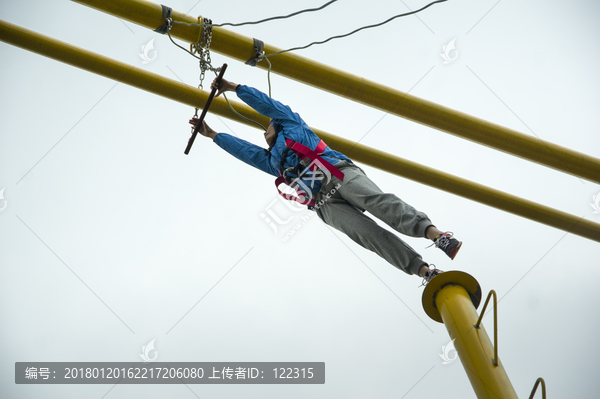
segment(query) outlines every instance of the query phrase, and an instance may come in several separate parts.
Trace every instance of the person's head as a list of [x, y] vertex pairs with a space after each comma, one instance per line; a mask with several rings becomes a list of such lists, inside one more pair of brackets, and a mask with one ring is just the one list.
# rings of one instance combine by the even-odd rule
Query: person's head
[[281, 125], [280, 125], [272, 120], [264, 134], [265, 139], [267, 143], [269, 146], [269, 150], [274, 146], [279, 132], [281, 129]]

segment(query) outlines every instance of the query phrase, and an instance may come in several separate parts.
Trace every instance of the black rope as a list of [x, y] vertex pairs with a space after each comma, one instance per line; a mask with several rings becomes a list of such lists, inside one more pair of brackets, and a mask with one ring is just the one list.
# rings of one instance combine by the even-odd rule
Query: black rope
[[370, 28], [378, 27], [388, 23], [395, 19], [415, 14], [420, 12], [426, 9], [435, 4], [445, 2], [448, 0], [438, 0], [428, 4], [420, 9], [406, 13], [396, 15], [382, 22], [376, 24], [364, 26], [356, 29], [353, 31], [346, 34], [334, 36], [322, 41], [316, 41], [304, 46], [292, 48], [275, 53], [264, 55], [265, 58], [281, 54], [286, 52], [304, 49], [316, 44], [323, 44], [328, 42], [333, 39], [342, 38], [349, 36], [362, 30]]
[[[364, 26], [345, 34], [333, 36], [323, 41], [316, 41], [304, 46], [296, 47], [269, 54], [263, 54], [264, 43], [258, 39], [254, 39], [254, 45], [255, 55], [245, 63], [254, 66], [264, 58], [269, 64], [268, 76], [269, 80], [269, 96], [270, 94], [270, 78], [271, 64], [267, 57], [275, 56], [287, 52], [304, 49], [312, 46], [316, 44], [324, 44], [334, 39], [347, 37], [365, 29], [377, 27], [384, 25], [398, 18], [416, 14], [438, 3], [446, 2], [448, 0], [436, 0], [417, 10], [393, 16], [385, 21], [375, 24]], [[176, 43], [172, 38], [169, 31], [172, 24], [180, 24], [188, 26], [206, 27], [237, 26], [252, 24], [257, 24], [273, 20], [288, 18], [302, 13], [316, 11], [323, 9], [338, 0], [332, 0], [317, 8], [301, 10], [284, 16], [280, 16], [272, 17], [257, 21], [250, 22], [214, 24], [210, 23], [200, 24], [193, 24], [177, 21], [171, 19], [171, 8], [162, 5], [163, 19], [165, 20], [165, 24], [154, 31], [164, 34], [168, 33], [171, 41], [177, 46], [189, 53], [196, 58], [202, 59]], [[233, 107], [229, 104], [233, 111], [237, 113]], [[252, 122], [261, 125], [253, 120]], [[225, 99], [229, 102], [225, 95]]]
[[[323, 9], [338, 0], [332, 0], [317, 8], [307, 9], [300, 10], [284, 16], [279, 16], [271, 17], [256, 21], [237, 23], [230, 23], [214, 24], [210, 25], [214, 27], [231, 26], [241, 26], [245, 25], [258, 24], [274, 20], [280, 19], [284, 19], [292, 17], [303, 13], [317, 11]], [[190, 24], [177, 21], [173, 21], [176, 23], [182, 24], [190, 26], [205, 26], [205, 24]]]
[[[347, 37], [365, 29], [377, 27], [384, 25], [398, 18], [416, 14], [426, 9], [435, 4], [449, 1], [447, 0], [436, 0], [417, 10], [393, 16], [382, 22], [375, 24], [364, 26], [345, 34], [333, 36], [321, 41], [316, 41], [304, 46], [295, 47], [275, 53], [264, 55], [261, 58], [269, 57], [292, 51], [305, 49], [316, 44], [324, 44], [334, 39]], [[250, 22], [236, 23], [210, 24], [192, 24], [179, 21], [172, 21], [173, 24], [180, 24], [190, 26], [198, 26], [202, 27], [207, 26], [217, 27], [226, 26], [239, 26], [251, 24], [257, 24], [273, 20], [287, 18], [306, 12], [317, 11], [322, 9], [338, 0], [332, 0], [322, 6], [317, 8], [301, 10], [285, 16], [279, 16], [268, 18], [262, 20]]]

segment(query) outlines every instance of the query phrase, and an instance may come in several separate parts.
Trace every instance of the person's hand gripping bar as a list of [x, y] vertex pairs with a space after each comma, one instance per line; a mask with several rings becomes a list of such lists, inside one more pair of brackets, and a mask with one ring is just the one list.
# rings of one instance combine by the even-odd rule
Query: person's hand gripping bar
[[212, 86], [211, 92], [204, 107], [200, 117], [197, 122], [195, 127], [189, 140], [186, 148], [184, 152], [187, 156], [190, 151], [195, 139], [198, 132], [203, 126], [203, 121], [209, 108], [212, 101], [217, 91], [220, 82], [224, 74], [227, 67], [226, 62], [221, 68], [220, 72], [216, 80], [217, 84]]

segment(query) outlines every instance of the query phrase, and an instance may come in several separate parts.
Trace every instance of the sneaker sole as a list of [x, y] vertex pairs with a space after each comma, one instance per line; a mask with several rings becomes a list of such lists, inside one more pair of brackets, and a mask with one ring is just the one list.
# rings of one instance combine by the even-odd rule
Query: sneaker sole
[[450, 251], [450, 256], [451, 260], [455, 260], [454, 259], [460, 249], [462, 245], [462, 242], [459, 242], [459, 245], [455, 248]]

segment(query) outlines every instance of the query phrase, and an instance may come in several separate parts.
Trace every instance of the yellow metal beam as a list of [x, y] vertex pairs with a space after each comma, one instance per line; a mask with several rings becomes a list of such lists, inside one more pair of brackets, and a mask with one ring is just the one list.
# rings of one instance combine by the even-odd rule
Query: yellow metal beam
[[456, 271], [450, 271], [437, 276], [426, 286], [422, 297], [424, 309], [433, 320], [444, 323], [450, 336], [454, 341], [454, 346], [478, 399], [518, 399], [516, 393], [500, 360], [482, 324], [477, 327], [478, 317], [476, 310], [481, 300], [481, 288], [475, 279], [467, 273]]
[[[600, 184], [600, 159], [509, 129], [368, 80], [291, 53], [285, 53], [271, 58], [272, 71], [281, 75], [355, 101], [410, 120], [505, 152]], [[161, 5], [144, 0], [72, 0], [77, 2], [140, 25], [153, 30], [163, 25]], [[243, 62], [254, 56], [253, 39], [235, 33], [216, 26], [213, 30], [211, 50]], [[197, 41], [200, 28], [175, 24], [171, 32], [173, 37], [189, 42]], [[197, 18], [172, 10], [172, 20], [188, 23], [197, 23]], [[265, 43], [264, 49], [267, 54], [275, 53], [282, 50]], [[267, 68], [263, 61], [257, 65], [262, 68]]]
[[[593, 240], [600, 242], [600, 225], [555, 209], [502, 192], [416, 163], [336, 136], [318, 129], [312, 130], [333, 148], [345, 154], [354, 160], [380, 169], [484, 204]], [[208, 93], [193, 87], [80, 48], [0, 20], [0, 40], [25, 49], [71, 65], [193, 107], [203, 107], [208, 97]], [[216, 98], [209, 109], [213, 113], [251, 126], [256, 127], [233, 113], [223, 98]], [[243, 103], [232, 102], [233, 106], [242, 114], [261, 123], [266, 126], [270, 121]]]

